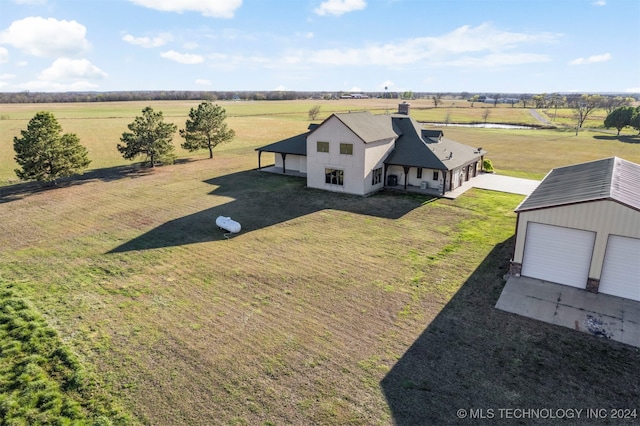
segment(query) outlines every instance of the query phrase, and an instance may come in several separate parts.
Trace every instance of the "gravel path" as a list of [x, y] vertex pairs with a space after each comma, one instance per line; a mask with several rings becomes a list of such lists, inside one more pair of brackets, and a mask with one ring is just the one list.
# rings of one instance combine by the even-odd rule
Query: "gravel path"
[[547, 119], [543, 117], [534, 109], [529, 109], [530, 114], [537, 120], [544, 125], [551, 126], [553, 125], [553, 123]]

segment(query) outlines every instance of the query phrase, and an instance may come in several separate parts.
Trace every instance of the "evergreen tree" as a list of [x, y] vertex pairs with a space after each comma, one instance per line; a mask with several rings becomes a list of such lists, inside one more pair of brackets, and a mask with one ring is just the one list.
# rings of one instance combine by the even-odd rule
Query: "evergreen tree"
[[173, 137], [177, 129], [177, 125], [170, 123], [165, 123], [162, 112], [156, 112], [149, 106], [142, 110], [143, 116], [137, 116], [134, 121], [127, 126], [131, 132], [123, 132], [121, 139], [122, 144], [118, 144], [117, 148], [123, 155], [124, 159], [131, 159], [141, 156], [145, 156], [151, 167], [155, 167], [158, 162], [171, 163], [175, 160], [174, 147], [172, 143]]
[[213, 149], [221, 143], [232, 140], [235, 135], [234, 129], [229, 129], [225, 122], [226, 116], [226, 111], [221, 107], [210, 102], [206, 101], [198, 105], [197, 109], [191, 108], [189, 115], [185, 125], [186, 128], [180, 130], [180, 134], [186, 141], [181, 145], [185, 150], [194, 151], [204, 149], [209, 149], [209, 158], [213, 158]]
[[51, 112], [38, 112], [29, 122], [26, 130], [21, 130], [21, 137], [14, 137], [14, 149], [16, 153], [15, 160], [22, 169], [15, 169], [16, 175], [22, 180], [32, 180], [56, 183], [57, 179], [80, 173], [87, 168], [90, 162], [86, 148], [81, 145], [77, 135], [70, 133], [62, 134], [62, 127]]

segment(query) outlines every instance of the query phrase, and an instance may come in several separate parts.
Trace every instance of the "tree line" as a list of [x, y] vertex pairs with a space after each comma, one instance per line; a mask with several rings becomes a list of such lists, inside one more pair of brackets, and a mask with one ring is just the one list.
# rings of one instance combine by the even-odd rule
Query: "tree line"
[[[81, 145], [78, 136], [72, 133], [62, 133], [62, 128], [53, 113], [44, 111], [36, 114], [29, 122], [26, 130], [21, 130], [21, 135], [14, 137], [13, 144], [16, 162], [21, 167], [14, 170], [19, 179], [55, 183], [59, 179], [82, 173], [90, 165], [87, 148]], [[142, 116], [138, 116], [127, 126], [129, 131], [123, 132], [117, 147], [123, 158], [130, 160], [140, 157], [151, 167], [161, 164], [172, 164], [176, 158], [172, 141], [177, 129], [175, 124], [164, 122], [163, 113], [154, 111], [150, 106], [142, 109]], [[209, 158], [213, 158], [213, 150], [217, 145], [231, 140], [235, 135], [234, 130], [229, 128], [226, 122], [226, 111], [218, 105], [205, 101], [190, 110], [189, 116], [179, 134], [184, 140], [181, 147], [191, 152], [208, 148]]]
[[[49, 92], [8, 92], [0, 93], [0, 103], [33, 103], [88, 102], [143, 101], [171, 100], [192, 101], [244, 100], [248, 101], [275, 100], [328, 99], [338, 99], [351, 92], [345, 91], [286, 91], [124, 91], [102, 92], [65, 92], [61, 93]], [[371, 98], [406, 99], [429, 99], [433, 101], [436, 108], [442, 98], [464, 99], [474, 102], [483, 102], [487, 97], [497, 104], [500, 99], [507, 99], [511, 105], [522, 104], [522, 108], [531, 107], [535, 108], [568, 107], [584, 94], [576, 94], [544, 93], [538, 94], [516, 93], [428, 92], [415, 92], [408, 90], [403, 92], [385, 91], [379, 91], [359, 92]], [[618, 107], [623, 106], [620, 102], [631, 102], [640, 100], [640, 95], [626, 96], [615, 94], [605, 94], [601, 95], [592, 95], [601, 97], [603, 107], [607, 108], [609, 112]]]

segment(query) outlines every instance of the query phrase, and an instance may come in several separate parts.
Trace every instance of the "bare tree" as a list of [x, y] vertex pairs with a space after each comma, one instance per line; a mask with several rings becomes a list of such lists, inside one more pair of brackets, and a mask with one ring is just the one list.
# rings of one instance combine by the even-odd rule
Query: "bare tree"
[[309, 120], [311, 121], [315, 121], [317, 118], [319, 114], [321, 106], [319, 105], [314, 105], [308, 112]]
[[574, 112], [577, 121], [576, 136], [578, 131], [583, 125], [589, 115], [596, 109], [602, 106], [604, 99], [601, 95], [592, 95], [584, 94], [579, 97], [573, 98], [570, 105]]
[[491, 112], [491, 110], [487, 108], [485, 108], [482, 116], [486, 125], [487, 121], [487, 120]]
[[442, 94], [437, 94], [432, 96], [432, 99], [435, 107], [437, 108], [441, 100], [442, 96]]

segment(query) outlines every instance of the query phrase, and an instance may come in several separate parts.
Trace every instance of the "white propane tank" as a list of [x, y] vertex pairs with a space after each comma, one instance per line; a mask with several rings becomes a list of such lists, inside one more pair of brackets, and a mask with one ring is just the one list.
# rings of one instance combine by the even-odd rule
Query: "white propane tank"
[[238, 233], [241, 229], [241, 225], [237, 222], [231, 219], [230, 217], [218, 216], [216, 220], [216, 225], [220, 228], [225, 230], [231, 233]]

